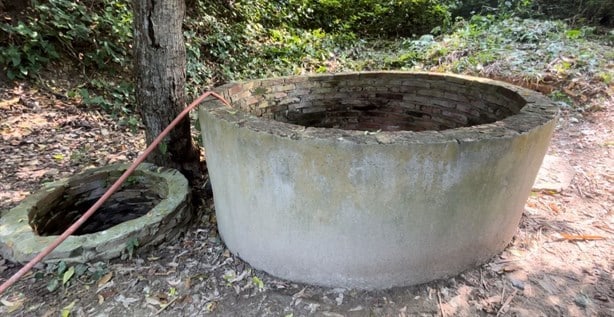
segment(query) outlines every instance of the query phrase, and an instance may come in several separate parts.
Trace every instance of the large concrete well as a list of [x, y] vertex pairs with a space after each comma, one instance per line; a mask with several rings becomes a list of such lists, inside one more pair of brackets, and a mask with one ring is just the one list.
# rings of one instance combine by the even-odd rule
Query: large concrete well
[[232, 109], [213, 99], [207, 99], [198, 110], [214, 196], [219, 232], [230, 250], [257, 268], [286, 279], [328, 286], [373, 289], [416, 284], [455, 274], [485, 261], [502, 250], [515, 234], [530, 189], [547, 149], [556, 121], [557, 109], [547, 98], [535, 92], [494, 80], [446, 74], [406, 72], [368, 72], [267, 79], [228, 84], [215, 90], [232, 102]]

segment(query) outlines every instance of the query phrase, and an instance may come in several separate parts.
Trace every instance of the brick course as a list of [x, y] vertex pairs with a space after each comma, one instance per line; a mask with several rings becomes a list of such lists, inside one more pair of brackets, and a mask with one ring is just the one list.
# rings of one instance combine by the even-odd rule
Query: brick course
[[406, 130], [410, 131], [441, 130], [491, 123], [518, 113], [527, 102], [513, 89], [491, 85], [487, 79], [474, 80], [431, 73], [381, 72], [383, 73], [350, 73], [310, 76], [300, 76], [259, 80], [235, 83], [223, 86], [217, 89], [237, 107], [254, 115], [274, 120], [311, 127], [338, 128], [350, 130], [383, 131], [393, 131]]

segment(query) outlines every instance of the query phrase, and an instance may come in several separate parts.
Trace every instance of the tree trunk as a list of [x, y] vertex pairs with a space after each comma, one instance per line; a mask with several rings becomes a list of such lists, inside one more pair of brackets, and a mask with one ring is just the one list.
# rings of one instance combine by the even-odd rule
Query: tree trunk
[[[134, 20], [134, 47], [137, 107], [146, 128], [146, 140], [149, 145], [153, 140], [185, 107], [185, 75], [186, 55], [182, 31], [182, 24], [185, 13], [185, 0], [133, 0]], [[199, 152], [191, 137], [189, 119], [187, 118], [174, 128], [171, 132], [154, 152], [149, 156], [148, 161], [160, 166], [165, 166], [179, 169], [191, 180], [200, 175], [201, 169]]]

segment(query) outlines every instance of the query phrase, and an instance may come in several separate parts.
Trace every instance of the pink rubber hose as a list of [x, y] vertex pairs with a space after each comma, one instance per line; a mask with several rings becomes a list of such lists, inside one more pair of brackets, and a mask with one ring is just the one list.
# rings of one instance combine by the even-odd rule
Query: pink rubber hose
[[226, 101], [223, 97], [216, 93], [212, 92], [206, 92], [195, 100], [189, 105], [163, 130], [145, 150], [127, 169], [103, 195], [74, 223], [68, 228], [55, 240], [11, 277], [0, 286], [0, 296], [11, 286], [34, 267], [38, 263], [71, 235], [88, 219], [94, 214], [97, 210], [121, 185], [147, 157], [171, 130], [193, 109], [197, 106], [205, 99], [210, 96], [217, 98], [226, 105], [231, 107], [230, 103]]

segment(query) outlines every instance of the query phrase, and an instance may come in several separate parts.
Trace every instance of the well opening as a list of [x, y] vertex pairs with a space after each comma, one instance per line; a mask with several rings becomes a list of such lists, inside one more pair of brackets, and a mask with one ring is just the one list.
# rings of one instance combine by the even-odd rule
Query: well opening
[[[190, 191], [187, 179], [177, 170], [159, 167], [143, 162], [123, 184], [92, 217], [47, 256], [45, 261], [80, 262], [111, 259], [126, 252], [126, 247], [137, 241], [140, 249], [151, 247], [177, 236], [191, 219]], [[0, 217], [0, 256], [11, 261], [23, 263], [30, 260], [49, 245], [99, 199], [103, 194], [128, 168], [128, 164], [113, 164], [107, 166], [91, 169], [64, 179], [47, 184]]]
[[[92, 206], [116, 180], [118, 176], [111, 173], [99, 173], [79, 179], [74, 179], [65, 186], [57, 189], [48, 198], [38, 202], [28, 215], [29, 223], [35, 233], [40, 236], [58, 235], [63, 232]], [[143, 216], [153, 209], [167, 194], [167, 188], [164, 188], [162, 180], [145, 176], [137, 171], [133, 176], [129, 177], [119, 190], [110, 197], [73, 235], [77, 236], [99, 232], [110, 228], [121, 223]]]
[[418, 131], [431, 130], [438, 131], [491, 123], [519, 113], [526, 104], [525, 100], [515, 92], [504, 87], [465, 81], [461, 79], [438, 76], [418, 75], [413, 78], [397, 76], [393, 73], [387, 74], [297, 77], [293, 80], [279, 83], [274, 80], [261, 81], [256, 88], [252, 82], [238, 84], [229, 90], [232, 103], [253, 115], [278, 121], [308, 127], [371, 131]]

